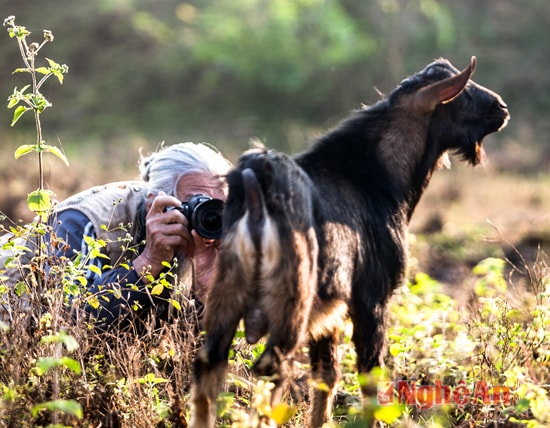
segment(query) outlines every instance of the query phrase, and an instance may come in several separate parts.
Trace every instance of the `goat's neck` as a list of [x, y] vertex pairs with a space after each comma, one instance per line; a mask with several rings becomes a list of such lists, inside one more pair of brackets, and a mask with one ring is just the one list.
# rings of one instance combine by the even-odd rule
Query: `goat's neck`
[[377, 138], [372, 136], [362, 117], [368, 112], [363, 112], [343, 126], [322, 137], [307, 150], [294, 158], [312, 178], [314, 182], [327, 180], [327, 177], [338, 177], [350, 183], [371, 202], [374, 209], [379, 208], [386, 212], [380, 215], [398, 217], [407, 224], [414, 210], [430, 180], [440, 155], [433, 150], [425, 149], [432, 146], [426, 143], [425, 126], [421, 127], [416, 126], [402, 129], [394, 126], [390, 129], [399, 129], [399, 132], [390, 132]]
[[416, 207], [428, 185], [431, 179], [433, 173], [433, 169], [420, 175], [412, 181], [412, 185], [409, 189], [406, 199], [406, 210], [407, 222], [409, 222]]
[[399, 209], [406, 217], [408, 223], [421, 197], [428, 185], [441, 155], [426, 149], [427, 145], [425, 142], [426, 136], [412, 130], [407, 135], [400, 134], [387, 136], [379, 147], [378, 152], [379, 161], [385, 170], [385, 179], [391, 182], [392, 193], [387, 197], [393, 198]]

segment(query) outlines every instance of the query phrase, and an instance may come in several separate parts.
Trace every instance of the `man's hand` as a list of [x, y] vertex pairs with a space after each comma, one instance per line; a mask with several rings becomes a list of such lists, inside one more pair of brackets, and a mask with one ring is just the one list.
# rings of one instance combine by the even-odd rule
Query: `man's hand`
[[185, 216], [178, 210], [165, 211], [167, 207], [178, 206], [182, 203], [176, 198], [161, 192], [157, 196], [149, 195], [147, 199], [148, 209], [146, 219], [146, 243], [143, 251], [133, 262], [134, 268], [139, 274], [150, 273], [154, 278], [164, 269], [163, 262], [170, 262], [177, 253], [187, 257], [192, 257], [195, 251], [195, 244], [194, 239], [188, 229], [188, 222]]
[[148, 273], [156, 278], [164, 268], [163, 262], [170, 262], [174, 257], [178, 256], [192, 260], [194, 267], [194, 292], [198, 299], [204, 301], [207, 290], [214, 277], [215, 266], [220, 240], [204, 239], [194, 230], [190, 232], [188, 228], [188, 219], [178, 210], [165, 210], [169, 207], [179, 206], [181, 202], [176, 198], [161, 192], [157, 196], [149, 195], [147, 200], [148, 208], [146, 219], [146, 242], [144, 250], [133, 262], [134, 269], [140, 274]]

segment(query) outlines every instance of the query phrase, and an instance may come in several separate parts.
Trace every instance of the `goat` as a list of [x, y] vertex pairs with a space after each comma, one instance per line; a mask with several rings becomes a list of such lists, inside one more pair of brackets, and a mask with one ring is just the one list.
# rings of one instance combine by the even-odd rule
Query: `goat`
[[483, 161], [482, 139], [486, 136], [503, 128], [509, 119], [508, 109], [500, 96], [470, 80], [477, 61], [472, 57], [470, 65], [460, 72], [446, 59], [436, 60], [421, 71], [406, 79], [387, 96], [372, 106], [364, 108], [321, 137], [303, 152], [292, 157], [266, 149], [254, 149], [243, 154], [228, 176], [229, 194], [224, 213], [223, 235], [215, 278], [206, 301], [204, 318], [205, 342], [196, 359], [191, 401], [191, 427], [212, 427], [215, 422], [215, 399], [224, 382], [229, 349], [240, 320], [244, 319], [246, 338], [251, 344], [268, 333], [265, 351], [254, 365], [257, 375], [276, 375], [273, 404], [279, 401], [290, 370], [290, 360], [297, 347], [307, 340], [313, 378], [328, 386], [313, 391], [310, 426], [318, 427], [331, 418], [333, 397], [339, 376], [337, 349], [342, 325], [349, 315], [353, 323], [353, 340], [357, 355], [357, 370], [363, 374], [382, 363], [385, 327], [385, 308], [391, 293], [403, 282], [407, 261], [407, 229], [413, 212], [434, 171], [450, 151], [475, 166]]

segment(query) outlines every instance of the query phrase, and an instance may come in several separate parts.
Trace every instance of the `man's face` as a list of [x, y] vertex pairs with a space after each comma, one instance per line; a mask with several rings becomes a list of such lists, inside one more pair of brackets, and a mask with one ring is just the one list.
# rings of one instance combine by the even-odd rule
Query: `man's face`
[[224, 183], [223, 179], [218, 177], [214, 177], [210, 175], [197, 173], [193, 173], [184, 176], [178, 181], [176, 189], [176, 197], [182, 201], [187, 201], [194, 195], [203, 195], [218, 199], [225, 201], [227, 197], [227, 187]]

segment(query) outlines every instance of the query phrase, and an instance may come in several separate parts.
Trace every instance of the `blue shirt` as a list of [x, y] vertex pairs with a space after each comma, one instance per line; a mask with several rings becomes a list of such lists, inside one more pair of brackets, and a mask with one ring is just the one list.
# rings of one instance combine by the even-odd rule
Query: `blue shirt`
[[[151, 313], [151, 309], [156, 308], [156, 315], [161, 315], [167, 312], [167, 306], [166, 299], [169, 295], [170, 290], [166, 288], [160, 296], [153, 296], [147, 291], [146, 286], [135, 270], [131, 269], [131, 260], [129, 269], [125, 266], [115, 266], [105, 269], [104, 262], [109, 260], [99, 257], [89, 258], [90, 249], [84, 238], [85, 236], [95, 238], [96, 234], [91, 221], [82, 212], [72, 209], [67, 209], [57, 214], [55, 228], [56, 235], [64, 240], [67, 245], [58, 251], [57, 256], [64, 256], [72, 260], [80, 253], [88, 266], [96, 265], [99, 269], [87, 269], [86, 274], [88, 293], [95, 295], [100, 303], [99, 307], [95, 308], [88, 303], [84, 307], [85, 312], [95, 318], [95, 326], [100, 329], [106, 329], [116, 322], [120, 326], [129, 326], [132, 320], [143, 320]], [[121, 291], [120, 297], [112, 291], [116, 289]], [[101, 275], [97, 275], [96, 271], [102, 271]]]

